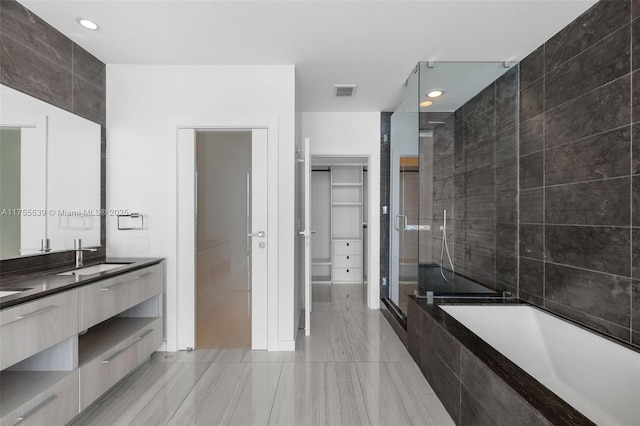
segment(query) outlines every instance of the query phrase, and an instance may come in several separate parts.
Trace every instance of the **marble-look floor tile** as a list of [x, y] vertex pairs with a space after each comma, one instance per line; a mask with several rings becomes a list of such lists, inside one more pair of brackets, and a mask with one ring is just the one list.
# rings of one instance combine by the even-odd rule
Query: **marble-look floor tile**
[[380, 362], [357, 362], [356, 365], [358, 375], [363, 391], [369, 420], [371, 425], [392, 425], [399, 426], [412, 424], [406, 412], [401, 399], [396, 390], [385, 364]]
[[417, 425], [454, 425], [453, 421], [429, 384], [421, 373], [417, 365], [413, 362], [404, 362], [400, 363], [390, 362], [385, 364], [388, 370], [393, 383], [401, 399], [412, 424]]
[[370, 424], [367, 412], [362, 388], [358, 376], [355, 364], [342, 362], [330, 362], [326, 364], [325, 373], [326, 386], [330, 391], [327, 392], [326, 398], [327, 424], [333, 426], [348, 425], [353, 426]]
[[288, 363], [283, 366], [273, 407], [269, 421], [269, 425], [307, 425], [311, 426], [327, 424], [326, 401], [326, 394], [328, 390], [326, 386], [326, 362], [306, 362], [304, 363]]
[[174, 425], [266, 425], [268, 421], [282, 367], [281, 363], [212, 363], [168, 423]]
[[385, 319], [378, 311], [365, 311], [363, 312], [344, 313], [345, 323], [353, 355], [355, 361], [411, 361], [409, 353]]
[[304, 332], [301, 331], [296, 341], [295, 361], [352, 361], [353, 357], [348, 336], [343, 317], [341, 312], [313, 312], [311, 315], [311, 336], [304, 336]]

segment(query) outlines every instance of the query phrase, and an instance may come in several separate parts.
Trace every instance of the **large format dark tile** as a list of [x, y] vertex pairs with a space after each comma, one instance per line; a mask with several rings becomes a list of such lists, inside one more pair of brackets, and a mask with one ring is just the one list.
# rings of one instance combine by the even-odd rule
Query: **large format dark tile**
[[633, 211], [632, 220], [632, 226], [640, 227], [640, 175], [636, 175], [632, 177], [632, 213]]
[[500, 251], [496, 251], [496, 256], [495, 279], [497, 284], [503, 284], [508, 286], [515, 290], [517, 283], [517, 279], [518, 261], [517, 254], [508, 254]]
[[630, 167], [629, 151], [631, 138], [631, 130], [629, 125], [625, 127], [548, 149], [545, 154], [545, 185], [550, 185], [576, 182], [629, 175]]
[[518, 92], [519, 88], [518, 81], [518, 64], [510, 69], [495, 81], [495, 117], [496, 131], [500, 131], [516, 124], [518, 119]]
[[74, 43], [73, 46], [73, 71], [74, 75], [81, 78], [102, 91], [106, 91], [106, 66], [94, 56], [81, 47]]
[[520, 190], [520, 223], [526, 224], [527, 223], [533, 224], [538, 223], [543, 223], [544, 215], [543, 207], [544, 205], [543, 200], [544, 188], [536, 188], [532, 189]]
[[631, 0], [632, 15], [632, 19], [636, 20], [635, 19], [640, 17], [640, 0]]
[[629, 177], [555, 186], [545, 188], [545, 223], [552, 224], [606, 225], [611, 226], [628, 226], [630, 222], [630, 190]]
[[565, 103], [554, 109], [545, 112], [545, 140], [546, 146], [552, 146], [590, 136], [629, 124], [630, 120], [630, 76], [627, 75], [599, 88]]
[[33, 52], [22, 51], [24, 56], [36, 54], [68, 72], [72, 72], [72, 41], [36, 15], [16, 1], [8, 1], [4, 0], [0, 9], [0, 32]]
[[485, 364], [465, 348], [462, 352], [461, 371], [461, 379], [463, 386], [467, 388], [470, 394], [474, 396], [486, 412], [500, 425], [510, 425], [517, 424], [524, 425], [547, 424], [539, 412], [534, 409], [503, 380], [499, 377]]
[[466, 387], [463, 385], [461, 388], [460, 413], [460, 425], [465, 426], [465, 425], [472, 426], [497, 426], [498, 424], [488, 413], [480, 402], [476, 400]]
[[547, 73], [604, 38], [629, 22], [630, 14], [630, 2], [626, 0], [601, 0], [545, 43], [545, 64]]
[[546, 298], [544, 307], [550, 311], [556, 313], [579, 323], [587, 327], [615, 337], [624, 341], [629, 341], [630, 330], [628, 326], [624, 327], [591, 314], [590, 308], [578, 309], [547, 299]]
[[545, 77], [545, 109], [548, 110], [629, 73], [630, 61], [630, 28], [628, 24], [606, 38], [600, 41], [550, 72]]
[[520, 256], [535, 259], [543, 260], [544, 250], [543, 226], [541, 225], [520, 224], [519, 235], [520, 240], [519, 251]]
[[496, 224], [495, 231], [495, 237], [496, 251], [510, 254], [515, 256], [518, 252], [518, 226], [515, 224]]
[[530, 188], [541, 187], [544, 183], [544, 172], [543, 168], [544, 164], [543, 159], [543, 152], [537, 152], [535, 153], [520, 157], [519, 162], [519, 186], [521, 190]]
[[545, 72], [544, 67], [544, 45], [542, 45], [527, 56], [520, 62], [520, 87], [525, 88], [543, 76]]
[[598, 271], [630, 277], [631, 272], [630, 258], [631, 242], [630, 228], [626, 227], [598, 227], [555, 225], [547, 225], [545, 229], [545, 242], [546, 260], [550, 262], [569, 265]]
[[[640, 334], [640, 280], [633, 280], [632, 283], [632, 331]], [[640, 343], [640, 342], [635, 342], [636, 344]]]
[[74, 76], [73, 79], [73, 112], [99, 124], [106, 125], [106, 93], [97, 88], [84, 80]]
[[640, 122], [640, 69], [632, 72], [632, 119], [633, 123]]
[[543, 132], [544, 114], [540, 114], [536, 116], [520, 123], [519, 136], [519, 156], [527, 155], [535, 152], [540, 151], [544, 148], [544, 136]]
[[495, 215], [497, 224], [504, 223], [517, 223], [518, 216], [517, 191], [512, 191], [508, 192], [504, 192], [496, 193], [496, 210]]
[[631, 170], [631, 174], [640, 174], [640, 124], [633, 125], [632, 147]]
[[487, 139], [478, 140], [474, 143], [468, 142], [465, 147], [467, 161], [466, 164], [466, 171], [470, 171], [481, 168], [493, 167], [494, 161], [495, 139], [494, 135], [490, 135]]
[[544, 296], [544, 262], [539, 260], [535, 260], [522, 257], [520, 258], [519, 275], [519, 281], [520, 289], [541, 298]]
[[495, 139], [495, 162], [514, 160], [518, 157], [518, 126], [511, 126], [498, 132]]
[[544, 80], [539, 78], [536, 82], [521, 90], [520, 95], [520, 121], [523, 122], [543, 112], [544, 102]]
[[632, 277], [635, 279], [640, 279], [640, 228], [632, 228]]
[[549, 300], [588, 314], [628, 329], [630, 325], [630, 314], [631, 280], [627, 278], [550, 263], [545, 264], [545, 297]]
[[0, 33], [0, 82], [8, 86], [69, 111], [72, 111], [72, 74], [42, 56], [36, 54]]
[[495, 168], [495, 187], [496, 195], [508, 192], [518, 191], [518, 161], [517, 156], [509, 160], [497, 162]]
[[463, 106], [464, 110], [464, 140], [467, 145], [478, 141], [482, 141], [494, 136], [495, 132], [495, 104], [494, 87], [491, 85]]
[[631, 23], [632, 38], [631, 42], [632, 48], [632, 70], [637, 70], [640, 66], [640, 20], [636, 19]]

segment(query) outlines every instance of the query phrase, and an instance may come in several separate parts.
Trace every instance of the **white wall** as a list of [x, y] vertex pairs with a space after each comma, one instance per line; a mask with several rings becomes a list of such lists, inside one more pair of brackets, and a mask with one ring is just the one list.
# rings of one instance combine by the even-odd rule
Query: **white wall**
[[[228, 118], [230, 123], [240, 123], [245, 117], [249, 124], [256, 117], [262, 117], [269, 121], [277, 120], [278, 136], [278, 153], [274, 164], [277, 174], [277, 244], [269, 247], [277, 251], [277, 261], [268, 266], [277, 270], [277, 288], [269, 296], [269, 349], [293, 349], [295, 336], [294, 323], [294, 254], [295, 210], [294, 201], [295, 98], [294, 66], [220, 66], [198, 65], [181, 66], [149, 65], [107, 65], [107, 207], [111, 209], [128, 209], [145, 215], [146, 229], [139, 231], [117, 231], [115, 217], [107, 218], [107, 252], [108, 256], [167, 257], [167, 271], [174, 267], [176, 259], [172, 257], [168, 234], [177, 207], [166, 191], [172, 176], [167, 165], [173, 160], [167, 148], [170, 136], [167, 130], [170, 123], [189, 123], [214, 119], [219, 122]], [[177, 317], [170, 290], [176, 288], [175, 276], [167, 275], [167, 345], [170, 350], [178, 332], [175, 328]]]
[[301, 132], [303, 138], [310, 137], [311, 147], [311, 155], [350, 156], [369, 156], [369, 168], [367, 174], [370, 178], [369, 187], [371, 196], [367, 199], [370, 216], [368, 223], [369, 250], [367, 262], [369, 271], [368, 276], [369, 287], [368, 304], [370, 309], [379, 309], [379, 266], [380, 246], [379, 242], [380, 228], [379, 214], [380, 192], [380, 112], [356, 112], [352, 113], [336, 112], [303, 112], [301, 116]]

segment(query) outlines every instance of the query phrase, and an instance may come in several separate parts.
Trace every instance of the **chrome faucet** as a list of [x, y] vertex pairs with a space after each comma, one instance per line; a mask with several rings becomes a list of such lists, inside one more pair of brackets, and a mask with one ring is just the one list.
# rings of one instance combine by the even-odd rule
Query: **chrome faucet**
[[93, 252], [97, 251], [97, 248], [83, 248], [82, 245], [82, 240], [79, 238], [75, 239], [74, 240], [75, 262], [75, 267], [78, 268], [82, 266], [83, 266], [83, 253], [86, 251]]

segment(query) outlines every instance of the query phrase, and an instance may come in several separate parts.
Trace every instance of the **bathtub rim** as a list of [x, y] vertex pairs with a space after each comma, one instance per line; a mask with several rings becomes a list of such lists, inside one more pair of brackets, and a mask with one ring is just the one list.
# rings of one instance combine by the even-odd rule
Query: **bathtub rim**
[[454, 337], [471, 353], [487, 366], [495, 374], [509, 386], [551, 423], [559, 425], [596, 425], [590, 419], [565, 401], [524, 370], [461, 323], [442, 309], [438, 305], [517, 305], [530, 306], [536, 308], [536, 306], [521, 300], [496, 300], [464, 299], [435, 299], [434, 303], [428, 304], [426, 299], [418, 299], [413, 296], [409, 296], [410, 300], [416, 303], [424, 314], [428, 315]]

